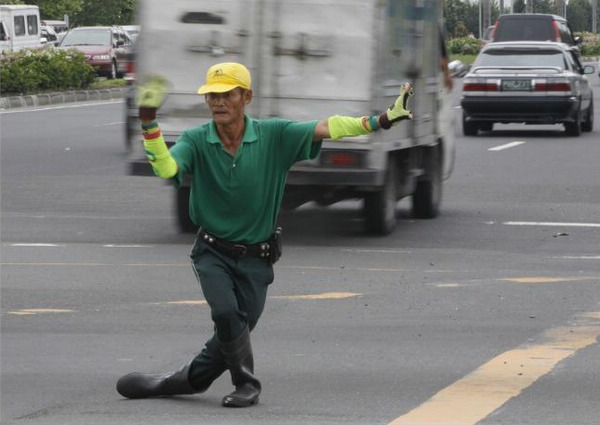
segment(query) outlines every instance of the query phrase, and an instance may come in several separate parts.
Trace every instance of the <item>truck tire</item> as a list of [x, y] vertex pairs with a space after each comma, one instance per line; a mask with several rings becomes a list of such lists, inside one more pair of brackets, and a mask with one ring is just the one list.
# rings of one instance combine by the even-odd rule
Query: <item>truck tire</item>
[[177, 223], [181, 233], [194, 233], [197, 229], [191, 220], [189, 216], [189, 205], [190, 187], [181, 187], [176, 190], [176, 209]]
[[412, 196], [412, 214], [415, 218], [424, 219], [428, 219], [437, 217], [440, 209], [442, 194], [442, 159], [440, 153], [440, 145], [432, 148], [426, 148], [425, 153], [425, 174], [417, 179], [416, 189]]
[[397, 221], [396, 214], [397, 195], [396, 191], [397, 179], [396, 163], [390, 159], [384, 185], [381, 190], [367, 194], [364, 199], [364, 215], [366, 228], [369, 233], [377, 235], [385, 235], [389, 234], [395, 229]]

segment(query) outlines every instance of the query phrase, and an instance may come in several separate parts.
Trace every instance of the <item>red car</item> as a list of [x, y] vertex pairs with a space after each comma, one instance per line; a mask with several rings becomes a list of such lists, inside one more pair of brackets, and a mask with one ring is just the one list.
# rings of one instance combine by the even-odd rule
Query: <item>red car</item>
[[79, 27], [72, 29], [67, 33], [59, 44], [59, 48], [64, 49], [74, 48], [80, 51], [85, 55], [87, 63], [96, 69], [97, 74], [111, 79], [124, 76], [127, 71], [130, 54], [133, 44], [128, 34], [123, 30], [117, 27], [101, 27]]

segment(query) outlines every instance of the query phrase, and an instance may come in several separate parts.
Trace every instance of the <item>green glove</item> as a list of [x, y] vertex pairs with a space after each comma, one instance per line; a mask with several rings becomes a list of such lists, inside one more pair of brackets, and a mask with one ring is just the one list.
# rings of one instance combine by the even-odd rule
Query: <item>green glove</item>
[[148, 121], [156, 119], [156, 111], [164, 102], [168, 94], [168, 90], [171, 85], [167, 79], [159, 75], [149, 75], [137, 87], [137, 103], [139, 111], [139, 116], [142, 121]]
[[407, 109], [408, 99], [413, 96], [414, 92], [412, 85], [410, 83], [406, 83], [401, 86], [400, 94], [394, 103], [387, 109], [386, 113], [382, 114], [379, 119], [379, 123], [383, 129], [388, 129], [402, 120], [413, 118], [411, 111]]

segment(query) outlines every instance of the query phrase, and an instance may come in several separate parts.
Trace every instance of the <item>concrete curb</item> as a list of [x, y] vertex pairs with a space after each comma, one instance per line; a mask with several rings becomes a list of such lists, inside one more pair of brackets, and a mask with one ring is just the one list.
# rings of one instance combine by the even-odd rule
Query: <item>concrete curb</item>
[[6, 97], [0, 98], [0, 110], [34, 107], [80, 102], [95, 101], [100, 101], [123, 98], [130, 87], [119, 87], [94, 90], [86, 90], [62, 92]]

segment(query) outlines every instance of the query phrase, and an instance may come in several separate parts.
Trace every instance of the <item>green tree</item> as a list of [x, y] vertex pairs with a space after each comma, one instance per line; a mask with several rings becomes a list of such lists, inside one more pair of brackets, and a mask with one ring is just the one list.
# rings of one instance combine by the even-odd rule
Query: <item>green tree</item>
[[479, 37], [479, 5], [466, 0], [445, 0], [443, 4], [444, 15], [446, 22], [446, 27], [450, 37], [460, 37], [464, 32], [463, 25], [469, 33]]
[[136, 0], [80, 0], [82, 4], [81, 10], [75, 17], [74, 22], [79, 25], [124, 25], [133, 23], [135, 15]]
[[525, 13], [526, 9], [525, 1], [523, 0], [515, 0], [513, 4], [513, 13]]
[[81, 10], [82, 0], [6, 0], [0, 0], [0, 4], [22, 4], [37, 5], [40, 10], [40, 16], [42, 20], [47, 19], [51, 19], [62, 20], [65, 14], [71, 17], [76, 15]]
[[591, 31], [592, 25], [592, 7], [588, 0], [572, 0], [568, 3], [567, 10], [567, 18], [571, 27], [574, 32]]
[[536, 0], [533, 5], [533, 12], [536, 13], [555, 14], [556, 12], [556, 6], [554, 0]]

